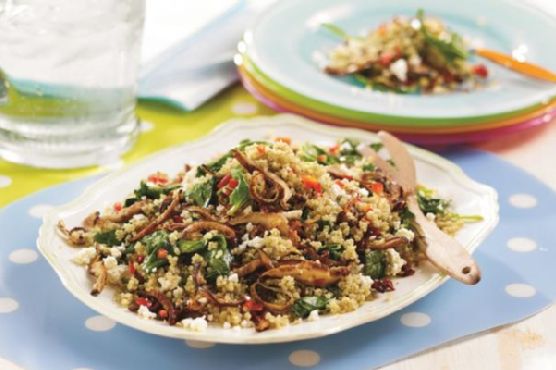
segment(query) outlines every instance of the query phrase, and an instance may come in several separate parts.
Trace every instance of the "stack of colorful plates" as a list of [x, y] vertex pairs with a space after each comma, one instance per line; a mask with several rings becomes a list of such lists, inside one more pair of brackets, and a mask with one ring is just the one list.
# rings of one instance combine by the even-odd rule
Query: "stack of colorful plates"
[[235, 60], [245, 87], [261, 101], [276, 110], [294, 112], [327, 124], [358, 127], [373, 130], [385, 129], [395, 133], [412, 142], [422, 144], [442, 144], [485, 140], [546, 123], [556, 116], [556, 84], [533, 79], [515, 73], [503, 67], [485, 62], [489, 69], [489, 83], [486, 87], [467, 92], [463, 91], [439, 94], [400, 94], [378, 91], [356, 85], [348, 79], [329, 76], [322, 71], [322, 62], [329, 50], [341, 42], [322, 27], [322, 23], [332, 23], [354, 35], [372, 29], [396, 15], [413, 15], [419, 7], [441, 19], [473, 44], [504, 52], [556, 71], [556, 53], [549, 35], [556, 35], [556, 20], [530, 5], [508, 0], [472, 0], [456, 2], [429, 0], [390, 0], [386, 2], [378, 0], [282, 0], [263, 14], [245, 34]]

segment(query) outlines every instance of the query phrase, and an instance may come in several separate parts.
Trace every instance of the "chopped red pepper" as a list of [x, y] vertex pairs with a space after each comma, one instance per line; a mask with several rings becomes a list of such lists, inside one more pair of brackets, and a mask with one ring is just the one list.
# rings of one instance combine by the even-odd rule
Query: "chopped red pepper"
[[168, 176], [162, 173], [156, 173], [148, 176], [147, 181], [154, 184], [159, 185], [165, 184], [169, 182]]
[[236, 179], [232, 178], [231, 178], [228, 184], [228, 185], [230, 189], [234, 189], [239, 183]]
[[260, 303], [252, 299], [247, 299], [243, 304], [244, 311], [253, 311], [257, 312], [258, 311], [262, 311], [264, 308], [264, 306]]
[[168, 256], [168, 250], [163, 248], [162, 248], [157, 251], [157, 258], [160, 259], [166, 259]]
[[162, 319], [164, 319], [168, 317], [168, 312], [164, 309], [162, 309], [158, 311], [158, 316]]
[[227, 185], [230, 181], [232, 178], [230, 174], [226, 174], [219, 182], [217, 186], [220, 189]]
[[322, 186], [315, 177], [309, 175], [306, 175], [302, 176], [302, 181], [303, 185], [305, 188], [314, 190], [315, 192], [320, 194], [323, 191]]
[[148, 308], [152, 306], [152, 302], [148, 299], [144, 297], [138, 297], [135, 299], [135, 303], [140, 306], [145, 306]]
[[276, 137], [275, 140], [277, 142], [281, 142], [285, 143], [289, 145], [291, 145], [292, 141], [290, 137]]
[[384, 66], [389, 66], [397, 55], [394, 51], [387, 50], [382, 52], [379, 57], [379, 63]]
[[371, 184], [371, 189], [373, 193], [379, 194], [379, 195], [383, 193], [384, 189], [384, 185], [382, 183], [378, 182], [375, 182]]
[[113, 206], [114, 211], [118, 212], [122, 210], [122, 203], [120, 202], [115, 202]]
[[477, 64], [472, 67], [472, 72], [476, 75], [483, 78], [487, 78], [488, 76], [488, 70], [486, 65], [481, 63], [482, 64]]
[[136, 259], [138, 263], [142, 263], [144, 260], [145, 256], [141, 255], [138, 255]]
[[263, 145], [258, 145], [256, 148], [259, 155], [264, 155], [266, 152], [266, 147]]
[[323, 154], [322, 155], [318, 155], [317, 157], [317, 161], [320, 162], [326, 162], [327, 158], [327, 156]]
[[129, 272], [132, 274], [134, 274], [136, 270], [135, 269], [135, 265], [133, 260], [129, 260], [128, 264], [129, 266]]
[[340, 145], [338, 144], [335, 145], [329, 148], [329, 152], [334, 155], [336, 155], [340, 149]]

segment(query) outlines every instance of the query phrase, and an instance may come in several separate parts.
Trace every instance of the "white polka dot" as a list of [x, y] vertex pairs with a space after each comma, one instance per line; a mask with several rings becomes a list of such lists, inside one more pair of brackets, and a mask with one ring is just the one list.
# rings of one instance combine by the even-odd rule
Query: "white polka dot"
[[515, 237], [510, 239], [509, 239], [507, 243], [507, 247], [512, 250], [518, 252], [529, 252], [534, 250], [538, 247], [535, 241], [531, 239], [523, 237]]
[[312, 367], [316, 365], [320, 362], [320, 357], [318, 353], [314, 351], [310, 350], [297, 350], [292, 352], [289, 357], [289, 361], [294, 365], [300, 367]]
[[533, 286], [526, 284], [510, 284], [505, 287], [505, 290], [507, 294], [513, 297], [520, 298], [527, 298], [532, 297], [536, 294], [536, 290]]
[[0, 297], [0, 314], [5, 313], [9, 313], [14, 311], [18, 309], [19, 305], [19, 303], [15, 300], [9, 297]]
[[257, 108], [256, 104], [249, 102], [238, 102], [233, 105], [232, 110], [234, 113], [239, 114], [246, 115], [253, 114], [257, 112]]
[[511, 205], [517, 208], [531, 208], [535, 207], [537, 203], [537, 199], [533, 196], [529, 194], [521, 193], [520, 193], [512, 195], [509, 199], [509, 201]]
[[205, 342], [193, 340], [185, 340], [185, 344], [190, 347], [192, 348], [203, 349], [210, 348], [215, 346], [215, 344], [210, 342]]
[[154, 127], [154, 125], [152, 123], [144, 121], [141, 121], [140, 126], [139, 128], [140, 132], [145, 133], [151, 131]]
[[18, 249], [11, 252], [9, 256], [9, 260], [14, 263], [21, 264], [28, 264], [33, 262], [37, 260], [38, 256], [37, 252], [35, 250], [31, 249], [24, 248], [22, 249]]
[[52, 205], [44, 204], [39, 204], [34, 206], [29, 210], [29, 214], [33, 217], [41, 219], [47, 212], [54, 208]]
[[5, 359], [0, 358], [0, 369], [5, 370], [24, 370], [23, 368], [17, 365], [12, 362]]
[[4, 175], [0, 175], [0, 188], [2, 187], [6, 187], [10, 185], [11, 185], [12, 181], [13, 180], [9, 177]]
[[85, 322], [85, 326], [89, 329], [93, 331], [101, 332], [110, 330], [115, 326], [115, 322], [112, 320], [104, 316], [100, 315], [96, 316], [95, 316], [88, 318]]
[[402, 315], [400, 319], [402, 324], [409, 327], [413, 327], [417, 328], [420, 327], [424, 327], [430, 324], [431, 318], [427, 314], [420, 312], [409, 312]]

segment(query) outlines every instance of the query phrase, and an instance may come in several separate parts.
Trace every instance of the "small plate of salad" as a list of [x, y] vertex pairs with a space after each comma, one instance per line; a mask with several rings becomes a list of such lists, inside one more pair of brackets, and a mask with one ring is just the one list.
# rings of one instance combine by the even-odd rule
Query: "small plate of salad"
[[[531, 5], [506, 0], [451, 2], [404, 0], [381, 1], [375, 0], [313, 0], [303, 1], [285, 0], [269, 8], [245, 34], [240, 50], [258, 70], [280, 88], [280, 96], [300, 96], [330, 106], [331, 112], [348, 110], [374, 121], [401, 124], [417, 121], [433, 125], [472, 124], [509, 117], [544, 106], [556, 97], [556, 86], [552, 83], [541, 81], [516, 73], [477, 56], [474, 50], [490, 49], [542, 66], [549, 70], [556, 70], [556, 52], [543, 35], [556, 34], [556, 20]], [[300, 100], [293, 103], [303, 104]]]

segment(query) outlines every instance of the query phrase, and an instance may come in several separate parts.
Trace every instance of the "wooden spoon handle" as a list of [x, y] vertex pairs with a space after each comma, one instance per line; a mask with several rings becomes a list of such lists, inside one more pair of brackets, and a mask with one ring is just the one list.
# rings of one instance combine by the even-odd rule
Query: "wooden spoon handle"
[[479, 268], [466, 249], [457, 241], [440, 230], [435, 223], [428, 220], [421, 211], [414, 196], [410, 196], [407, 201], [409, 209], [415, 216], [415, 221], [418, 237], [425, 237], [426, 248], [425, 253], [428, 259], [438, 268], [457, 280], [465, 284], [474, 285], [480, 281], [481, 275]]
[[486, 49], [474, 49], [475, 54], [522, 74], [539, 79], [551, 82], [556, 83], [556, 74], [544, 68], [534, 64], [525, 62], [521, 62], [515, 59], [511, 56], [500, 52]]

